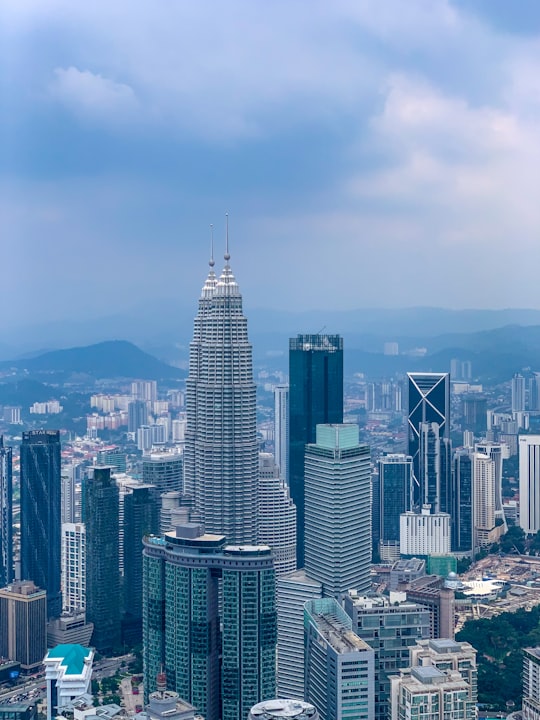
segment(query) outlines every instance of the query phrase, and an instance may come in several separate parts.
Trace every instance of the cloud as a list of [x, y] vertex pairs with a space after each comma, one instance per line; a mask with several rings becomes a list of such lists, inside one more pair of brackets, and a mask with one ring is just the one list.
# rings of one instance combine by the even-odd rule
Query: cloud
[[118, 82], [86, 70], [82, 71], [72, 66], [67, 68], [55, 68], [54, 73], [55, 78], [50, 88], [51, 96], [82, 118], [89, 119], [100, 119], [115, 124], [122, 122], [128, 119], [132, 120], [139, 107], [139, 103], [133, 90], [129, 85]]

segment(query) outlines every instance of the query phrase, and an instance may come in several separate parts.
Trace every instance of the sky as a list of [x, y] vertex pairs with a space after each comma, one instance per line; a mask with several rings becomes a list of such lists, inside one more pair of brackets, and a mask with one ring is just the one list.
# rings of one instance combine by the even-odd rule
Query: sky
[[40, 319], [89, 318], [160, 300], [182, 307], [194, 306], [206, 274], [213, 223], [218, 270], [224, 249], [225, 213], [229, 213], [231, 263], [248, 306], [284, 309], [399, 307], [426, 305], [456, 308], [540, 307], [540, 4], [535, 0], [271, 0], [114, 0], [3, 0], [0, 11], [0, 226], [2, 254], [1, 304], [4, 323], [24, 323]]

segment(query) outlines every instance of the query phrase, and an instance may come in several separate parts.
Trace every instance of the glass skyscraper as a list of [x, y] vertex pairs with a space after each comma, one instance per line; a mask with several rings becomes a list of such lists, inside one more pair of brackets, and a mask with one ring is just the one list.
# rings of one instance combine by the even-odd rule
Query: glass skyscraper
[[120, 646], [121, 638], [121, 610], [119, 540], [119, 489], [111, 473], [111, 467], [94, 467], [92, 477], [85, 478], [83, 485], [82, 514], [86, 529], [86, 609], [88, 622], [94, 622], [94, 631], [92, 637], [92, 644], [99, 653], [109, 653]]
[[13, 578], [13, 539], [12, 516], [12, 447], [4, 447], [3, 438], [4, 437], [0, 436], [0, 588], [5, 586], [11, 582]]
[[229, 263], [230, 255], [226, 252], [223, 272], [218, 280], [213, 270], [214, 260], [210, 260], [210, 271], [201, 294], [190, 350], [189, 375], [186, 382], [186, 399], [187, 421], [185, 453], [185, 492], [194, 496], [197, 510], [201, 513], [207, 532], [225, 535], [229, 543], [255, 543], [257, 535], [258, 487], [258, 448], [256, 434], [256, 390], [252, 370], [252, 349], [247, 332], [247, 322], [242, 309], [242, 297]]
[[33, 581], [37, 587], [47, 591], [47, 617], [54, 618], [60, 616], [62, 607], [61, 586], [61, 447], [59, 430], [34, 430], [22, 433], [21, 458], [21, 574], [23, 579]]
[[390, 454], [378, 460], [379, 494], [380, 544], [379, 553], [384, 560], [399, 559], [400, 514], [412, 509], [412, 457], [401, 454]]
[[304, 456], [306, 444], [316, 442], [316, 424], [343, 423], [343, 339], [338, 335], [317, 335], [300, 335], [289, 340], [289, 481], [291, 496], [297, 508], [297, 567], [304, 567]]
[[[224, 535], [204, 534], [202, 527], [189, 522], [160, 537], [146, 537], [144, 541], [143, 566], [143, 650], [145, 692], [151, 692], [155, 689], [156, 677], [163, 665], [170, 687], [193, 705], [208, 720], [245, 720], [251, 706], [265, 698], [275, 698], [277, 625], [275, 602], [275, 576], [272, 553], [268, 546], [227, 546]], [[219, 616], [218, 587], [220, 579], [222, 583], [222, 617]]]

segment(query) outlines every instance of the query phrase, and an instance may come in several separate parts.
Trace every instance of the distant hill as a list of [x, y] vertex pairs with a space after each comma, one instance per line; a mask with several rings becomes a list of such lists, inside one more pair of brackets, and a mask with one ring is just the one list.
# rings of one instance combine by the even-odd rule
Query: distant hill
[[0, 368], [15, 368], [31, 375], [56, 374], [62, 375], [85, 374], [99, 378], [114, 378], [119, 377], [145, 379], [176, 379], [184, 377], [186, 373], [159, 360], [127, 341], [113, 340], [86, 346], [52, 351], [32, 357], [0, 362]]

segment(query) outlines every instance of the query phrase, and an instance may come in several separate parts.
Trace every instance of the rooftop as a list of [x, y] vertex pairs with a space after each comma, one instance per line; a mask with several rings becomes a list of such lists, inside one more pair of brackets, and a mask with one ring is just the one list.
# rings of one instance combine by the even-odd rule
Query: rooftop
[[341, 653], [371, 650], [370, 646], [350, 629], [345, 626], [334, 616], [327, 614], [316, 614], [315, 617], [319, 631], [327, 641], [337, 652]]
[[82, 675], [86, 663], [90, 661], [92, 654], [92, 650], [77, 644], [61, 644], [49, 650], [46, 659], [62, 659], [61, 665], [66, 667], [66, 674], [73, 675]]
[[267, 700], [256, 705], [251, 709], [250, 715], [265, 720], [271, 718], [306, 718], [317, 715], [317, 711], [315, 707], [309, 703], [300, 700], [280, 699], [275, 699], [271, 700]]

